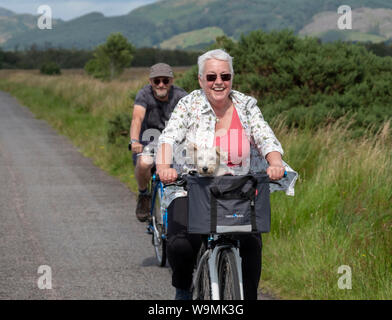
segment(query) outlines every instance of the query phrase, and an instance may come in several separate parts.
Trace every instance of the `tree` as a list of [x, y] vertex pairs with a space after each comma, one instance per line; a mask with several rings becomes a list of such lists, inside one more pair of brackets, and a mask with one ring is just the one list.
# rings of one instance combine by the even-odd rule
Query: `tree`
[[2, 68], [2, 64], [4, 59], [4, 54], [1, 48], [0, 49], [0, 70]]
[[130, 66], [135, 50], [134, 48], [121, 33], [113, 33], [107, 38], [107, 42], [97, 47], [94, 52], [94, 58], [87, 62], [85, 69], [87, 73], [97, 78], [104, 80], [111, 80], [120, 75], [126, 67]]

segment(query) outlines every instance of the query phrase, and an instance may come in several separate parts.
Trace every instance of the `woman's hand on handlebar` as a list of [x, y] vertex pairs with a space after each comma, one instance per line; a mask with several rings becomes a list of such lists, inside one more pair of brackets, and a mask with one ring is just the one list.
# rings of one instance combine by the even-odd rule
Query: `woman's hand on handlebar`
[[159, 168], [159, 166], [157, 166], [157, 173], [161, 182], [165, 184], [167, 184], [175, 182], [178, 176], [177, 172], [175, 169], [168, 167], [170, 168]]
[[284, 166], [280, 165], [270, 165], [267, 169], [266, 171], [269, 176], [271, 180], [278, 180], [284, 177], [285, 171], [285, 170]]
[[266, 155], [266, 159], [269, 164], [269, 166], [266, 171], [269, 176], [270, 180], [277, 180], [281, 179], [284, 175], [285, 173], [285, 169], [283, 165], [282, 160], [281, 154], [277, 151], [272, 151]]

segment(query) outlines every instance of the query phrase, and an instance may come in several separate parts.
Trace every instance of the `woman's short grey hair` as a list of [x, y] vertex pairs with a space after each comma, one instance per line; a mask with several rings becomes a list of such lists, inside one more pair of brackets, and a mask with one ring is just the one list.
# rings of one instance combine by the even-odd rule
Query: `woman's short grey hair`
[[233, 59], [228, 53], [221, 49], [214, 49], [216, 50], [211, 50], [198, 57], [198, 72], [200, 76], [202, 76], [204, 71], [205, 62], [210, 59], [214, 59], [226, 61], [229, 63], [230, 71], [233, 77], [234, 73], [233, 67], [232, 65], [232, 61]]

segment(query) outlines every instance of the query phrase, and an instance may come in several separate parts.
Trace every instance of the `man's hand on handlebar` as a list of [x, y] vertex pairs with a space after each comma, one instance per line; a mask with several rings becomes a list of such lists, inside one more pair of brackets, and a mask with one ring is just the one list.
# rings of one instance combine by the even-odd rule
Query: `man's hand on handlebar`
[[137, 142], [133, 142], [131, 148], [132, 148], [132, 152], [136, 154], [138, 154], [142, 152], [143, 150], [143, 145], [141, 143]]

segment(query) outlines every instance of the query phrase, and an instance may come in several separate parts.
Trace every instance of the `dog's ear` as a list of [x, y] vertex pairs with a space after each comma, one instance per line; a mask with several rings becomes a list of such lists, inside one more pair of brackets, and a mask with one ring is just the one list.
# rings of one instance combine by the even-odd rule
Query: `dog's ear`
[[191, 142], [188, 144], [188, 150], [198, 151], [197, 150], [197, 145], [195, 143]]
[[228, 157], [227, 152], [226, 152], [219, 147], [221, 146], [216, 146], [216, 152], [221, 162], [227, 162]]
[[219, 160], [221, 163], [225, 163], [229, 160], [229, 156], [226, 151], [222, 150], [219, 146], [216, 146], [216, 153], [218, 156]]
[[188, 143], [187, 148], [187, 158], [188, 158], [190, 162], [189, 164], [191, 164], [195, 165], [197, 162], [196, 163], [197, 157], [197, 145], [194, 143]]
[[221, 159], [221, 151], [220, 146], [216, 146], [215, 149], [216, 149], [217, 159], [219, 162]]

